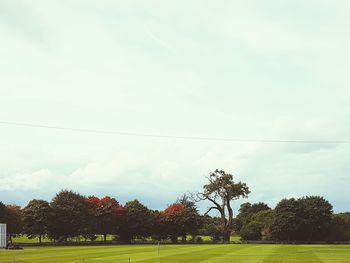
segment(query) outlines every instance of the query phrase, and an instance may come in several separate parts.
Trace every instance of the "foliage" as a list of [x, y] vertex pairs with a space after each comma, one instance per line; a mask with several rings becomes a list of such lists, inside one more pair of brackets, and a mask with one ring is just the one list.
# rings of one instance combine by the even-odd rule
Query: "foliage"
[[261, 202], [253, 204], [247, 202], [240, 205], [239, 213], [236, 218], [234, 222], [235, 222], [234, 227], [238, 234], [240, 232], [242, 228], [243, 227], [251, 222], [253, 216], [259, 212], [261, 211], [270, 210], [270, 207], [266, 204]]
[[86, 228], [87, 222], [89, 218], [88, 210], [88, 206], [85, 197], [75, 192], [66, 190], [62, 190], [55, 196], [50, 204], [52, 208], [53, 216], [52, 220], [49, 225], [49, 236], [53, 239], [60, 241], [67, 241], [69, 238], [81, 235], [86, 234], [87, 230]]
[[328, 238], [328, 240], [333, 241], [350, 241], [350, 213], [348, 212], [346, 213], [342, 213], [336, 214], [332, 216], [332, 220]]
[[162, 226], [163, 230], [167, 236], [169, 236], [174, 243], [177, 243], [178, 236], [182, 236], [184, 241], [186, 239], [186, 235], [189, 234], [195, 235], [198, 231], [200, 223], [199, 219], [199, 215], [197, 210], [195, 206], [193, 206], [188, 203], [175, 203], [170, 205], [161, 213], [159, 218], [159, 222]]
[[208, 215], [204, 215], [203, 217], [202, 215], [202, 226], [200, 230], [199, 231], [200, 234], [206, 236], [210, 236], [213, 241], [218, 241], [221, 239], [222, 233], [222, 229], [221, 218], [217, 217], [212, 217]]
[[155, 219], [154, 215], [151, 210], [150, 210], [145, 206], [137, 200], [133, 200], [135, 201], [130, 201], [126, 203], [124, 207], [125, 209], [125, 219], [122, 224], [119, 232], [121, 239], [128, 242], [135, 237], [144, 238], [152, 235], [153, 227]]
[[52, 209], [50, 205], [47, 201], [42, 200], [32, 199], [28, 204], [22, 211], [22, 215], [24, 226], [23, 232], [30, 238], [39, 237], [39, 243], [43, 242], [42, 241], [42, 237], [48, 232], [49, 227], [49, 223], [52, 219], [53, 215]]
[[242, 239], [247, 240], [261, 240], [262, 234], [262, 230], [264, 226], [261, 222], [253, 221], [252, 221], [245, 225], [244, 225], [240, 232]]
[[314, 196], [307, 197], [309, 196], [298, 199], [284, 199], [278, 203], [275, 209], [275, 220], [272, 226], [272, 233], [274, 238], [278, 240], [295, 241], [314, 241], [325, 240], [331, 227], [332, 213], [332, 207], [329, 202], [322, 197]]
[[261, 230], [261, 240], [271, 240], [272, 238], [272, 226], [274, 222], [275, 218], [275, 211], [271, 209], [267, 209], [269, 210], [263, 210], [259, 212], [252, 216], [252, 221], [257, 222], [259, 222], [263, 226]]
[[210, 173], [208, 179], [209, 183], [203, 186], [203, 192], [198, 194], [199, 200], [207, 200], [211, 202], [213, 206], [209, 208], [208, 212], [212, 210], [217, 210], [220, 214], [221, 220], [223, 241], [229, 241], [231, 233], [233, 226], [233, 210], [231, 206], [231, 201], [239, 199], [241, 197], [247, 197], [250, 192], [248, 186], [244, 183], [240, 182], [236, 183], [233, 180], [233, 176], [225, 172], [226, 171], [216, 169], [214, 172]]
[[186, 195], [181, 196], [176, 202], [170, 205], [163, 211], [151, 210], [137, 200], [129, 201], [123, 206], [114, 198], [107, 196], [100, 198], [93, 196], [87, 198], [75, 192], [64, 190], [58, 193], [50, 203], [43, 200], [32, 199], [22, 211], [19, 206], [0, 203], [0, 222], [7, 223], [8, 234], [10, 239], [23, 233], [30, 238], [37, 239], [40, 243], [42, 236], [46, 240], [53, 239], [57, 241], [78, 240], [96, 240], [100, 234], [106, 242], [107, 235], [117, 237], [118, 241], [129, 242], [133, 239], [140, 238], [145, 240], [150, 237], [154, 240], [170, 239], [174, 242], [178, 242], [179, 235], [185, 241], [188, 235], [192, 236], [192, 242], [200, 241], [198, 235], [211, 236], [213, 241], [223, 240], [228, 242], [226, 235], [232, 231], [233, 222], [236, 231], [240, 233], [242, 239], [248, 240], [307, 241], [350, 241], [350, 213], [342, 213], [333, 215], [332, 207], [330, 203], [322, 197], [316, 196], [308, 196], [297, 199], [282, 199], [273, 211], [265, 204], [260, 202], [255, 204], [245, 203], [241, 205], [236, 219], [230, 218], [233, 213], [230, 202], [240, 197], [246, 197], [249, 192], [248, 187], [242, 183], [234, 183], [232, 175], [217, 170], [209, 175], [209, 183], [203, 187], [203, 192], [199, 194], [200, 200], [209, 200], [213, 205], [207, 212], [213, 209], [219, 211], [220, 217], [212, 217], [207, 214], [200, 215], [193, 199]]
[[119, 225], [123, 218], [124, 213], [124, 209], [115, 198], [113, 198], [106, 196], [101, 199], [95, 196], [91, 196], [86, 199], [86, 201], [89, 207], [89, 217], [91, 218], [90, 225], [94, 231], [93, 234], [99, 234], [103, 235], [104, 241], [106, 241], [107, 234], [116, 233]]
[[241, 238], [245, 240], [270, 240], [271, 238], [271, 227], [274, 221], [274, 211], [270, 209], [266, 210], [263, 210], [256, 213], [252, 215], [250, 221], [246, 224], [243, 225], [240, 232]]
[[23, 227], [23, 223], [21, 215], [21, 210], [20, 206], [14, 205], [3, 205], [1, 202], [0, 207], [2, 214], [0, 217], [3, 223], [7, 224], [7, 235], [10, 242], [12, 242], [12, 238], [21, 234]]

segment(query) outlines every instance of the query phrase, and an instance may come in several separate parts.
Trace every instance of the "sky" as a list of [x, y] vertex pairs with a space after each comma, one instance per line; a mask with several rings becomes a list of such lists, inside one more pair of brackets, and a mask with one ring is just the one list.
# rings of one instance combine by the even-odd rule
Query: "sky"
[[[152, 209], [163, 209], [184, 193], [200, 191], [209, 172], [219, 168], [234, 175], [234, 180], [246, 182], [252, 192], [248, 199], [235, 201], [234, 205], [236, 213], [241, 202], [264, 202], [273, 207], [282, 198], [322, 195], [332, 203], [336, 212], [350, 211], [350, 92], [349, 85], [350, 51], [350, 2], [346, 0], [319, 0], [177, 1], [105, 1], [77, 0], [70, 1], [24, 0], [0, 0], [0, 201], [25, 206], [30, 199], [38, 198], [50, 201], [60, 189], [70, 189], [85, 195], [110, 196], [117, 198], [122, 203], [136, 198]], [[238, 139], [243, 141], [198, 140], [133, 136], [11, 125], [5, 122], [79, 129], [162, 135]], [[349, 143], [265, 143], [258, 140], [345, 141]], [[203, 211], [208, 204], [200, 204]]]

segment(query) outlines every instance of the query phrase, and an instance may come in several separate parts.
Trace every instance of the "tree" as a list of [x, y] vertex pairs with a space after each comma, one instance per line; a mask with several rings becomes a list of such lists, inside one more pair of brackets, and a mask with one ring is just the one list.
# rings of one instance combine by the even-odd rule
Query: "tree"
[[5, 221], [6, 206], [0, 201], [0, 223], [4, 223]]
[[166, 233], [171, 239], [173, 243], [177, 243], [178, 237], [182, 235], [183, 242], [186, 238], [187, 233], [193, 234], [198, 231], [199, 221], [199, 216], [197, 210], [190, 207], [185, 204], [178, 203], [174, 203], [166, 208], [160, 215], [160, 221]]
[[135, 237], [140, 237], [144, 238], [152, 235], [155, 218], [151, 210], [142, 204], [138, 200], [134, 200], [126, 203], [124, 207], [125, 211], [124, 217], [119, 233], [122, 240], [129, 242]]
[[66, 241], [70, 238], [85, 234], [87, 231], [87, 221], [89, 217], [88, 209], [88, 205], [85, 197], [79, 194], [72, 191], [66, 190], [61, 190], [53, 199], [51, 204], [53, 215], [52, 219], [49, 225], [49, 236], [56, 240], [61, 241]]
[[21, 234], [23, 228], [23, 224], [21, 214], [21, 207], [16, 205], [5, 205], [5, 208], [3, 205], [1, 209], [2, 209], [4, 214], [1, 216], [3, 219], [2, 218], [3, 223], [7, 224], [7, 233], [8, 239], [12, 244], [12, 238], [16, 236]]
[[235, 230], [239, 233], [243, 227], [251, 222], [253, 216], [259, 212], [262, 211], [266, 210], [270, 210], [270, 207], [266, 204], [261, 202], [253, 204], [252, 204], [248, 202], [246, 203], [241, 204], [239, 211], [239, 213], [234, 221], [235, 223]]
[[239, 199], [241, 197], [246, 198], [250, 192], [248, 186], [244, 183], [240, 182], [236, 183], [233, 180], [233, 176], [229, 174], [224, 171], [216, 169], [214, 172], [210, 173], [208, 179], [209, 183], [203, 186], [203, 192], [198, 194], [199, 200], [207, 200], [211, 202], [213, 206], [209, 208], [206, 214], [213, 210], [217, 210], [220, 214], [221, 220], [223, 241], [226, 242], [230, 240], [230, 236], [233, 226], [233, 210], [231, 205], [231, 201]]
[[299, 215], [302, 208], [301, 207], [299, 202], [296, 199], [292, 198], [290, 199], [282, 199], [277, 205], [275, 209], [275, 220], [272, 226], [272, 234], [275, 239], [283, 241], [288, 241], [299, 240], [298, 233], [301, 223], [301, 219]]
[[301, 202], [303, 223], [301, 227], [301, 231], [304, 240], [310, 241], [314, 241], [325, 240], [327, 236], [331, 226], [332, 216], [333, 212], [333, 208], [331, 204], [326, 200], [322, 197], [318, 196], [307, 196], [298, 200]]
[[270, 209], [266, 209], [268, 210], [263, 210], [256, 213], [252, 215], [251, 220], [247, 223], [243, 225], [240, 232], [241, 238], [245, 240], [267, 240], [271, 239], [271, 225], [273, 224], [274, 220], [274, 211]]
[[42, 237], [47, 233], [49, 227], [49, 223], [51, 222], [53, 215], [52, 209], [47, 201], [42, 200], [32, 199], [28, 204], [22, 211], [23, 220], [24, 226], [24, 233], [30, 238], [39, 237], [39, 243], [43, 242], [42, 241]]
[[219, 241], [222, 235], [222, 231], [221, 218], [219, 217], [212, 217], [208, 215], [203, 215], [201, 221], [202, 221], [202, 225], [200, 231], [199, 229], [199, 234], [202, 235], [207, 236], [211, 236], [211, 239], [216, 242], [217, 241]]
[[242, 239], [247, 240], [261, 240], [262, 236], [263, 223], [255, 221], [252, 221], [247, 224], [243, 226], [240, 232]]
[[275, 218], [275, 211], [271, 209], [267, 209], [269, 210], [264, 210], [260, 211], [252, 216], [252, 221], [258, 222], [262, 224], [261, 235], [261, 239], [264, 240], [271, 240], [272, 238], [272, 226], [274, 222]]
[[341, 213], [333, 215], [331, 224], [331, 228], [329, 232], [328, 240], [333, 241], [350, 241], [350, 213], [348, 212], [346, 213]]
[[332, 216], [332, 207], [330, 203], [322, 197], [316, 196], [307, 196], [296, 200], [295, 198], [288, 199], [284, 199], [278, 203], [275, 209], [275, 220], [272, 226], [272, 234], [277, 240], [294, 241], [319, 241], [326, 240], [331, 226]]
[[196, 204], [193, 199], [192, 195], [183, 194], [183, 195], [176, 200], [176, 203], [184, 205], [187, 209], [186, 208], [186, 213], [183, 215], [187, 218], [186, 219], [184, 223], [184, 229], [182, 235], [182, 241], [185, 241], [186, 239], [187, 234], [194, 236], [198, 234], [199, 228], [200, 228], [202, 224], [201, 217], [199, 214]]
[[[93, 228], [96, 233], [103, 235], [104, 242], [106, 242], [107, 234], [117, 233], [118, 221], [120, 221], [124, 213], [124, 209], [115, 198], [112, 198], [106, 195], [104, 198], [100, 199], [94, 196], [90, 196], [86, 200], [89, 205], [89, 210], [90, 218], [92, 214], [93, 224]], [[91, 229], [91, 223], [90, 226]]]

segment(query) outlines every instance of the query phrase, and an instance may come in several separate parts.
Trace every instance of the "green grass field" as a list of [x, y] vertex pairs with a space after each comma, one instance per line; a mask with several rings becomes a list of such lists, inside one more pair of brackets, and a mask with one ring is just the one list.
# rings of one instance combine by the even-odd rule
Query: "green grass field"
[[132, 262], [155, 263], [189, 263], [204, 262], [208, 263], [227, 262], [262, 263], [266, 262], [271, 263], [283, 262], [298, 263], [314, 263], [319, 262], [346, 263], [350, 262], [350, 246], [342, 245], [272, 245], [233, 244], [229, 245], [160, 245], [158, 259], [158, 250], [156, 245], [129, 245], [107, 246], [84, 246], [80, 247], [76, 246], [68, 247], [40, 247], [26, 248], [23, 250], [0, 250], [0, 263], [7, 263], [14, 262], [23, 263], [72, 262], [82, 262], [86, 263], [101, 262], [121, 262]]

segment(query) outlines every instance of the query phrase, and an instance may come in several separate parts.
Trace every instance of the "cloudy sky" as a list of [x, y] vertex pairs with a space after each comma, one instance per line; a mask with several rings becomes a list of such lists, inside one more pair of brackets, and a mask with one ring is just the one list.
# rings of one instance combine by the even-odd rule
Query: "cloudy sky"
[[[258, 140], [349, 141], [350, 137], [350, 94], [349, 85], [350, 51], [350, 1], [340, 0], [192, 1], [94, 1], [0, 0], [0, 201], [24, 205], [32, 198], [50, 199], [61, 189], [71, 189], [86, 195], [110, 195], [123, 202], [136, 198], [152, 208], [161, 209], [185, 192], [200, 190], [208, 173], [217, 168], [233, 173], [236, 179], [246, 182], [251, 188], [250, 202], [261, 200], [272, 206], [283, 197], [299, 197], [305, 195], [324, 195], [334, 206], [335, 211], [350, 211], [350, 143], [263, 143]], [[141, 134], [241, 139], [247, 142], [211, 141], [133, 136], [11, 125], [5, 122]]]

